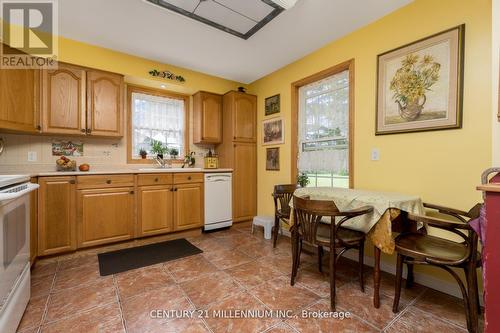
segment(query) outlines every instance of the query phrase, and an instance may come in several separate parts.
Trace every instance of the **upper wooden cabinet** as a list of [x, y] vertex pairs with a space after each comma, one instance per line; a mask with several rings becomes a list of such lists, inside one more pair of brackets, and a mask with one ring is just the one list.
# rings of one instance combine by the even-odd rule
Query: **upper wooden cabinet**
[[61, 63], [59, 63], [58, 69], [52, 70], [44, 70], [42, 73], [42, 131], [46, 133], [69, 134], [86, 134], [86, 71], [82, 68]]
[[222, 142], [222, 96], [217, 94], [201, 91], [193, 95], [193, 138], [195, 144], [217, 144]]
[[256, 123], [257, 119], [256, 96], [235, 91], [232, 91], [224, 95], [224, 113], [228, 113], [232, 119], [232, 141], [243, 142], [256, 142], [256, 130], [257, 128]]
[[40, 70], [14, 69], [0, 69], [0, 129], [9, 131], [30, 132], [36, 132], [40, 130], [39, 107], [39, 84]]
[[89, 134], [100, 136], [113, 136], [118, 137], [123, 136], [123, 95], [124, 85], [123, 76], [111, 73], [93, 70], [87, 71], [87, 130]]

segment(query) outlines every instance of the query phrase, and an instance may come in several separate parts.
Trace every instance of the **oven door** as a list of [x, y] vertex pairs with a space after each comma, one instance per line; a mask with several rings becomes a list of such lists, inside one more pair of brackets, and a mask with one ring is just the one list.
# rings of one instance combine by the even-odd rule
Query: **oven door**
[[29, 194], [24, 194], [16, 198], [0, 202], [0, 315], [4, 311], [13, 290], [18, 283], [25, 268], [29, 263], [30, 250], [29, 243], [30, 198]]

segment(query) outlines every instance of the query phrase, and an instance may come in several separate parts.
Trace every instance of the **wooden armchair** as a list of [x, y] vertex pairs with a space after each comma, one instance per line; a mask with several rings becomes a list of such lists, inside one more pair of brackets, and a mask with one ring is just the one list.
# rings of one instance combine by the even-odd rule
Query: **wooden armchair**
[[[357, 216], [373, 212], [373, 207], [366, 206], [353, 210], [340, 212], [333, 201], [317, 200], [311, 200], [294, 196], [294, 224], [292, 228], [292, 266], [291, 285], [294, 285], [299, 265], [303, 241], [314, 246], [318, 246], [318, 258], [321, 271], [321, 259], [323, 246], [329, 247], [330, 253], [329, 267], [330, 269], [330, 286], [331, 308], [333, 312], [335, 309], [335, 267], [338, 260], [348, 249], [359, 249], [359, 274], [361, 291], [364, 291], [363, 267], [365, 234], [362, 232], [349, 229], [342, 227], [344, 223]], [[330, 217], [330, 224], [321, 222], [323, 217]], [[337, 216], [341, 218], [339, 222], [335, 224]]]
[[[443, 269], [452, 275], [459, 285], [463, 298], [467, 321], [468, 331], [473, 332], [478, 332], [478, 315], [480, 311], [476, 268], [481, 266], [481, 256], [478, 252], [478, 236], [468, 223], [472, 219], [479, 217], [481, 205], [477, 205], [467, 212], [425, 203], [424, 207], [435, 210], [442, 214], [454, 217], [459, 221], [446, 220], [434, 217], [409, 214], [408, 221], [421, 222], [427, 226], [431, 226], [458, 235], [464, 242], [457, 242], [442, 238], [421, 233], [402, 233], [396, 239], [397, 264], [396, 275], [395, 295], [393, 307], [393, 312], [398, 312], [398, 308], [401, 290], [402, 272], [404, 263], [408, 264], [409, 270], [415, 264], [422, 264], [435, 266]], [[452, 268], [460, 268], [464, 270], [466, 278], [466, 285], [461, 279]]]
[[290, 212], [291, 210], [289, 205], [294, 193], [297, 188], [297, 184], [286, 184], [284, 185], [275, 185], [274, 190], [272, 195], [274, 200], [275, 212], [275, 223], [273, 229], [273, 247], [277, 247], [276, 246], [278, 235], [278, 231], [282, 232], [281, 225], [281, 221], [288, 225], [290, 224]]

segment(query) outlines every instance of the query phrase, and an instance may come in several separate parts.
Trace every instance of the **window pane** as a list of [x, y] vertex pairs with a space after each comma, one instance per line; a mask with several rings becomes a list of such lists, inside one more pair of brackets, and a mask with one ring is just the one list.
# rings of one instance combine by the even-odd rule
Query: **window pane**
[[175, 148], [182, 154], [184, 147], [185, 110], [184, 101], [177, 99], [150, 95], [139, 93], [132, 93], [132, 157], [136, 159], [139, 155], [139, 150], [144, 149], [151, 155], [151, 143], [153, 139], [161, 142], [170, 149]]

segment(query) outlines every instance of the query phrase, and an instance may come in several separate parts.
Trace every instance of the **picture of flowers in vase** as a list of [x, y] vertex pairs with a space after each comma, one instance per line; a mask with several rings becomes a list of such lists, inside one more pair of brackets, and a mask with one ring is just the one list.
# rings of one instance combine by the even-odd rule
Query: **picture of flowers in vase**
[[462, 126], [462, 113], [464, 46], [465, 26], [462, 25], [387, 52], [378, 56], [377, 103], [376, 135], [459, 128]]

